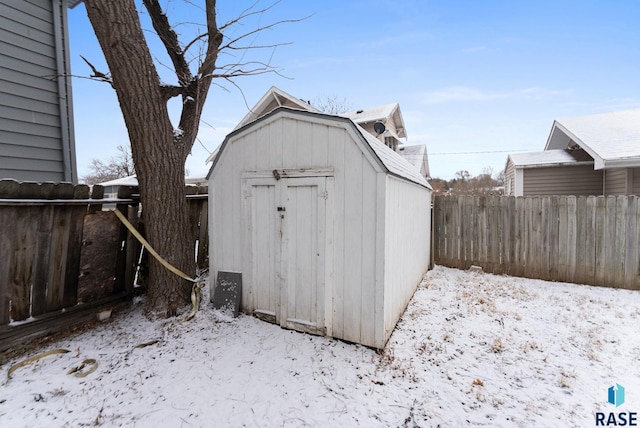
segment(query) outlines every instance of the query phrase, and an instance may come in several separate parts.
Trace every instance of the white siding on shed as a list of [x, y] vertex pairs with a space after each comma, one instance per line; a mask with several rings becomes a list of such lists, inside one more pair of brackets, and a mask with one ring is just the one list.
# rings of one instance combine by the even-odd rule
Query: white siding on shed
[[[219, 270], [243, 272], [242, 308], [249, 313], [257, 311], [283, 326], [327, 335], [375, 347], [383, 347], [403, 310], [427, 268], [429, 259], [430, 188], [391, 174], [353, 122], [342, 118], [281, 108], [228, 135], [210, 173], [210, 249], [211, 273], [215, 276]], [[299, 209], [309, 211], [305, 216], [318, 223], [317, 237], [295, 241], [290, 224], [297, 217], [290, 188], [296, 184], [312, 186], [295, 192], [295, 197], [304, 202]], [[279, 281], [292, 281], [291, 263], [313, 267], [311, 284], [317, 284], [318, 289], [292, 292], [293, 282], [283, 286]], [[318, 262], [296, 261], [288, 253], [293, 247], [299, 254], [311, 254]], [[401, 174], [402, 158], [399, 164], [391, 167]], [[282, 319], [282, 313], [291, 318], [292, 310], [296, 314], [292, 320]], [[304, 296], [292, 302], [292, 294]], [[256, 301], [269, 309], [256, 308]], [[280, 179], [275, 178], [273, 170], [279, 171]], [[302, 223], [303, 234], [310, 227]], [[292, 305], [309, 306], [294, 310]]]
[[424, 190], [416, 185], [410, 185], [406, 182], [390, 176], [386, 176], [386, 190], [385, 213], [386, 217], [385, 240], [385, 275], [384, 279], [385, 287], [385, 334], [390, 334], [395, 326], [394, 319], [400, 318], [415, 290], [414, 284], [418, 284], [423, 276], [418, 272], [425, 272], [429, 264], [429, 259], [423, 256], [430, 253], [430, 236], [431, 214], [430, 200], [426, 201], [422, 195]]

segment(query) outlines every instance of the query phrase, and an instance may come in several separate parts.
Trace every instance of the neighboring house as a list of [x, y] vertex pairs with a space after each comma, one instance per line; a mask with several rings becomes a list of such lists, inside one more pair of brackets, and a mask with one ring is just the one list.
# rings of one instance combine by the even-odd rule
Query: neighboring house
[[640, 109], [554, 120], [544, 151], [538, 152], [512, 154], [508, 156], [505, 171], [505, 194], [519, 196], [542, 195], [640, 195]]
[[[265, 115], [279, 107], [286, 107], [313, 112], [319, 112], [309, 102], [296, 98], [276, 87], [272, 86], [255, 105], [235, 127], [232, 132]], [[213, 162], [217, 156], [220, 146], [206, 159], [206, 163]]]
[[138, 186], [138, 181], [136, 175], [124, 177], [100, 183], [97, 183], [104, 188], [104, 199], [116, 199], [118, 196], [119, 187], [124, 186]]
[[426, 145], [404, 145], [401, 139], [406, 139], [407, 135], [405, 125], [398, 102], [386, 105], [367, 109], [361, 109], [354, 111], [341, 114], [340, 116], [346, 117], [352, 120], [368, 132], [393, 150], [397, 152], [414, 166], [419, 169], [424, 177], [429, 178], [429, 172], [428, 159]]
[[393, 150], [397, 151], [399, 146], [402, 144], [401, 138], [407, 138], [406, 130], [398, 102], [386, 105], [372, 108], [358, 110], [341, 114], [339, 114], [352, 120]]
[[[399, 105], [395, 103], [369, 109], [343, 113], [339, 115], [350, 119], [379, 140], [398, 153], [418, 169], [425, 178], [429, 177], [428, 157], [425, 145], [415, 145], [409, 146], [403, 145], [401, 138], [407, 138], [406, 130]], [[255, 120], [279, 107], [287, 107], [300, 110], [318, 113], [321, 113], [308, 102], [297, 98], [275, 87], [271, 87], [267, 92], [250, 111], [238, 124], [233, 131]], [[218, 148], [207, 158], [207, 163], [213, 161], [217, 155]]]
[[77, 182], [69, 53], [67, 14], [67, 0], [0, 0], [0, 103], [0, 179], [11, 178], [20, 181], [32, 181]]
[[[222, 271], [240, 272], [242, 276], [242, 311], [292, 329], [329, 336], [378, 348], [384, 346], [429, 265], [431, 189], [424, 176], [402, 157], [348, 118], [286, 107], [280, 107], [232, 132], [224, 139], [208, 175], [209, 191], [210, 271], [213, 279]], [[215, 284], [212, 280], [211, 296], [215, 296]]]
[[[120, 186], [138, 186], [137, 175], [133, 175], [104, 182], [98, 184], [104, 188], [104, 198], [113, 199], [117, 198], [118, 193]], [[205, 176], [185, 176], [185, 184], [188, 186], [199, 186], [208, 184]]]
[[425, 178], [429, 179], [430, 175], [428, 162], [428, 158], [426, 145], [422, 144], [423, 145], [403, 145], [398, 148], [397, 152], [405, 159], [416, 167]]
[[310, 102], [296, 98], [289, 94], [274, 86], [269, 89], [265, 94], [257, 103], [236, 126], [233, 130], [234, 131], [268, 113], [279, 107], [286, 107], [314, 112], [320, 112], [310, 104]]

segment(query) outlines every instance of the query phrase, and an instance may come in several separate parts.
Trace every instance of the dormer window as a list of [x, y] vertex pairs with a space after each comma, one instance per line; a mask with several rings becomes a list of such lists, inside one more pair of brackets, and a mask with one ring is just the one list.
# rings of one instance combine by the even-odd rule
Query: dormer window
[[394, 137], [385, 137], [385, 145], [386, 145], [390, 148], [395, 151], [397, 151], [398, 144], [398, 140]]

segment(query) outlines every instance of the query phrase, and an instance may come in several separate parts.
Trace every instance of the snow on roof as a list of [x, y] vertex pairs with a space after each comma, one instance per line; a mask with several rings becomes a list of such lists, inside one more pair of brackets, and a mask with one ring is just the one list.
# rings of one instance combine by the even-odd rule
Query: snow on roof
[[186, 176], [185, 179], [185, 183], [187, 186], [192, 185], [205, 185], [207, 184], [206, 175], [202, 174], [198, 175], [194, 175]]
[[548, 139], [546, 149], [565, 149], [570, 139], [590, 154], [595, 159], [596, 169], [621, 166], [640, 166], [640, 109], [634, 109], [609, 113], [560, 119], [555, 121]]
[[339, 116], [348, 118], [359, 124], [368, 123], [378, 121], [383, 121], [390, 118], [393, 119], [396, 129], [397, 135], [393, 134], [396, 139], [402, 138], [406, 138], [406, 134], [404, 122], [400, 112], [400, 108], [398, 103], [389, 104], [366, 109], [361, 109], [354, 111], [340, 114]]
[[[256, 120], [277, 108], [282, 106], [314, 112], [319, 111], [309, 103], [297, 98], [274, 86], [272, 86], [234, 128], [232, 132], [241, 128], [251, 122]], [[205, 163], [214, 162], [220, 146], [216, 150], [207, 157]]]
[[105, 186], [138, 186], [138, 181], [136, 175], [132, 175], [130, 176], [124, 177], [108, 181], [101, 183], [97, 183], [98, 185]]
[[250, 122], [257, 119], [273, 110], [275, 108], [283, 106], [315, 112], [319, 111], [309, 103], [299, 99], [274, 86], [272, 86], [236, 126], [234, 130], [238, 129]]
[[354, 124], [365, 140], [389, 172], [394, 175], [407, 179], [415, 183], [431, 189], [431, 187], [425, 178], [421, 175], [420, 170], [410, 163], [400, 155], [391, 149], [358, 125]]
[[356, 123], [360, 123], [369, 122], [377, 120], [385, 119], [390, 116], [393, 112], [398, 106], [398, 103], [394, 103], [385, 105], [366, 109], [361, 109], [354, 111], [344, 113], [340, 114], [340, 116], [348, 118], [352, 120]]
[[514, 165], [517, 167], [534, 167], [554, 165], [566, 165], [593, 162], [593, 159], [583, 150], [545, 150], [547, 151], [519, 153], [510, 154], [509, 157]]
[[399, 154], [406, 160], [413, 165], [419, 169], [421, 168], [424, 157], [426, 154], [426, 145], [404, 145], [399, 148]]
[[[116, 179], [101, 183], [96, 183], [104, 187], [107, 186], [137, 186], [139, 185], [136, 174], [131, 176]], [[196, 175], [194, 176], [185, 176], [185, 185], [193, 185], [206, 184], [206, 175]]]

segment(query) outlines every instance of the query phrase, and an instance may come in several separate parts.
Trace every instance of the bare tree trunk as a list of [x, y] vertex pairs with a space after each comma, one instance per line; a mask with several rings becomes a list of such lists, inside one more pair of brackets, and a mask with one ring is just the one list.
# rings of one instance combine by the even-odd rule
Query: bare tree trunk
[[[141, 193], [147, 238], [157, 251], [172, 264], [191, 276], [195, 268], [188, 237], [188, 213], [184, 190], [184, 167], [191, 145], [184, 142], [181, 135], [175, 135], [168, 113], [166, 99], [162, 92], [161, 84], [141, 28], [134, 0], [85, 0], [87, 13], [102, 49], [111, 73], [112, 84], [116, 92], [128, 131]], [[166, 270], [154, 260], [150, 258], [147, 310], [161, 316], [174, 316], [178, 309], [189, 301], [189, 283]], [[99, 105], [95, 110], [99, 115]]]
[[[161, 255], [183, 272], [192, 275], [195, 269], [194, 255], [188, 233], [188, 211], [184, 191], [184, 165], [197, 135], [203, 107], [213, 79], [224, 79], [228, 81], [239, 76], [257, 75], [276, 71], [268, 62], [240, 60], [236, 63], [231, 62], [219, 68], [216, 63], [221, 50], [235, 52], [252, 49], [274, 49], [279, 44], [253, 46], [254, 34], [294, 20], [277, 21], [227, 39], [221, 34], [235, 25], [241, 26], [244, 20], [259, 17], [276, 5], [277, 1], [262, 9], [253, 8], [257, 2], [243, 11], [240, 15], [219, 27], [217, 23], [216, 0], [204, 0], [206, 30], [185, 43], [180, 43], [178, 35], [162, 8], [159, 0], [141, 0], [154, 28], [171, 61], [177, 80], [173, 85], [161, 83], [141, 27], [135, 0], [84, 0], [87, 13], [108, 65], [111, 74], [100, 72], [88, 61], [84, 59], [93, 71], [93, 79], [111, 83], [116, 92], [130, 138], [132, 155], [139, 183], [148, 240]], [[190, 284], [164, 269], [159, 263], [152, 259], [149, 270], [147, 312], [167, 316], [175, 315], [178, 308], [189, 301]], [[182, 112], [175, 131], [168, 114], [166, 102], [173, 97], [182, 97]], [[197, 65], [191, 53], [198, 48]]]

